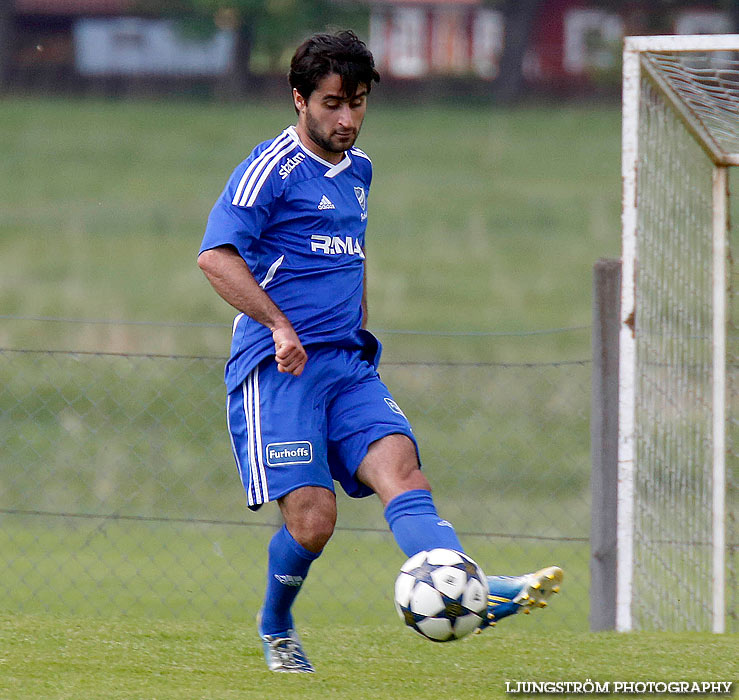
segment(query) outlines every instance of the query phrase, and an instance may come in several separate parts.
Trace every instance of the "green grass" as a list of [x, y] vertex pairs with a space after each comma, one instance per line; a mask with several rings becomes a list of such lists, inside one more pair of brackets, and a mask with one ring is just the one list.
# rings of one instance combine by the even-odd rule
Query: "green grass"
[[[619, 247], [619, 112], [617, 107], [546, 107], [506, 110], [486, 108], [401, 108], [379, 105], [370, 108], [360, 142], [373, 159], [375, 173], [369, 207], [368, 252], [371, 325], [377, 328], [510, 331], [589, 325], [591, 268], [596, 257], [617, 255]], [[0, 310], [9, 314], [160, 321], [229, 322], [232, 312], [211, 290], [194, 264], [207, 214], [232, 168], [260, 141], [270, 137], [295, 118], [289, 104], [240, 106], [178, 102], [124, 102], [6, 99], [0, 105], [3, 192], [0, 196]], [[192, 334], [127, 327], [115, 339], [116, 348], [156, 350], [193, 349], [224, 353], [224, 330]], [[18, 323], [5, 327], [4, 337], [21, 344], [42, 341], [103, 349], [112, 345], [108, 328], [41, 326]], [[522, 346], [489, 349], [484, 341], [427, 348], [423, 341], [393, 337], [391, 351], [409, 356], [521, 357]], [[530, 358], [568, 350], [587, 357], [589, 339], [584, 333], [524, 347]]]
[[400, 628], [400, 622], [379, 626], [337, 625], [330, 630], [309, 626], [302, 630], [303, 640], [318, 671], [314, 676], [268, 674], [251, 626], [204, 622], [145, 622], [125, 618], [83, 619], [60, 616], [0, 615], [0, 696], [5, 700], [52, 700], [74, 698], [117, 700], [144, 700], [270, 698], [309, 700], [328, 697], [357, 700], [384, 698], [399, 700], [435, 697], [463, 700], [506, 697], [506, 681], [617, 681], [736, 680], [739, 672], [736, 638], [706, 635], [646, 634], [623, 635], [562, 633], [536, 637], [519, 633], [514, 623], [452, 644], [431, 644]]

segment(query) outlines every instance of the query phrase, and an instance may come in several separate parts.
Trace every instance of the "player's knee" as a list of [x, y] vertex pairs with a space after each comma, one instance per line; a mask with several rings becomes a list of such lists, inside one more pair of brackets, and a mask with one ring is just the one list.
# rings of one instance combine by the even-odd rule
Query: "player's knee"
[[330, 539], [334, 531], [337, 514], [335, 497], [333, 493], [326, 489], [315, 487], [304, 487], [290, 494], [281, 501], [281, 509], [288, 530], [295, 540], [302, 546], [312, 552], [320, 552]]
[[393, 458], [378, 465], [378, 470], [395, 491], [400, 492], [415, 489], [425, 489], [430, 490], [429, 482], [421, 470], [415, 445], [410, 439], [403, 435], [394, 435], [389, 438], [395, 441]]
[[288, 528], [295, 540], [306, 549], [312, 552], [320, 552], [326, 545], [330, 539], [334, 531], [335, 525], [335, 515], [332, 517], [329, 513], [320, 514], [315, 512], [311, 512], [304, 517], [294, 519], [292, 523]]
[[418, 466], [399, 474], [396, 483], [396, 491], [401, 492], [418, 489], [431, 491], [431, 487], [429, 481]]
[[359, 468], [357, 474], [358, 479], [372, 488], [384, 504], [399, 494], [409, 490], [420, 489], [430, 490], [429, 482], [421, 471], [415, 446], [412, 440], [401, 434], [393, 434], [379, 440], [371, 445], [365, 458]]

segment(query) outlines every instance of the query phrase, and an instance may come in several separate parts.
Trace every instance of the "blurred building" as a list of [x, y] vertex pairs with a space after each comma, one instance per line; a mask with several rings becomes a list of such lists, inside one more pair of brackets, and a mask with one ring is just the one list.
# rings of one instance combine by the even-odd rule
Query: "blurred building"
[[173, 19], [142, 15], [141, 9], [144, 5], [134, 0], [15, 0], [15, 30], [12, 72], [18, 83], [61, 86], [74, 84], [86, 80], [120, 78], [167, 78], [184, 81], [190, 78], [215, 78], [227, 72], [232, 59], [234, 39], [232, 30], [219, 30], [204, 36], [184, 32]]
[[[141, 11], [147, 4], [136, 0], [0, 0], [0, 81], [6, 85], [47, 90], [69, 90], [101, 87], [114, 92], [128, 92], [133, 84], [154, 92], [198, 86], [211, 91], [234, 69], [236, 52], [234, 30], [225, 25], [204, 33], [188, 32], [181, 22]], [[618, 84], [622, 36], [626, 34], [661, 33], [716, 33], [732, 31], [732, 19], [713, 2], [676, 2], [667, 15], [659, 3], [605, 3], [600, 0], [546, 0], [540, 3], [527, 30], [527, 47], [519, 59], [527, 89], [559, 93], [588, 90], [601, 84]], [[484, 91], [488, 83], [496, 78], [507, 39], [506, 4], [479, 0], [362, 0], [369, 16], [369, 44], [388, 84], [454, 79]]]
[[[370, 45], [382, 72], [400, 78], [423, 78], [432, 75], [474, 75], [486, 79], [496, 78], [506, 36], [506, 20], [501, 3], [494, 6], [481, 0], [371, 0]], [[540, 4], [531, 28], [529, 46], [524, 58], [524, 74], [531, 84], [559, 85], [589, 81], [610, 70], [619, 71], [622, 39], [626, 32], [642, 35], [649, 28], [659, 24], [649, 15], [664, 11], [660, 8], [649, 10], [645, 3], [636, 14], [628, 3], [611, 3], [612, 10], [600, 3], [583, 0], [547, 0]], [[714, 3], [707, 2], [673, 9], [658, 33], [690, 34], [695, 33], [731, 33], [731, 18]]]
[[503, 47], [504, 35], [504, 19], [502, 11], [483, 6], [482, 0], [374, 0], [371, 7], [369, 44], [379, 68], [383, 73], [400, 78], [418, 78], [430, 75], [473, 74], [486, 78], [493, 78], [497, 71], [497, 63]]

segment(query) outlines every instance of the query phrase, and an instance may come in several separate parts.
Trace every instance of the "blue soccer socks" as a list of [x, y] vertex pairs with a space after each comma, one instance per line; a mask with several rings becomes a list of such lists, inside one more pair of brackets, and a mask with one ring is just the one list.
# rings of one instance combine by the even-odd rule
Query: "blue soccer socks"
[[398, 495], [387, 504], [384, 514], [397, 543], [404, 553], [409, 557], [421, 551], [443, 548], [451, 549], [462, 552], [464, 551], [451, 523], [440, 518], [436, 510], [430, 491], [422, 489], [414, 489]]
[[285, 636], [294, 626], [291, 611], [291, 607], [300, 590], [311, 564], [321, 554], [311, 552], [297, 542], [284, 525], [271, 539], [268, 550], [268, 578], [264, 604], [261, 612], [260, 635]]

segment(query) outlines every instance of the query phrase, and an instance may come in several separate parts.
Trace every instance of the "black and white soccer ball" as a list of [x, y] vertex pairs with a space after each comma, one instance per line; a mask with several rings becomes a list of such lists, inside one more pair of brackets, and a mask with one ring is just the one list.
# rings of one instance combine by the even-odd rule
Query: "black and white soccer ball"
[[428, 639], [439, 642], [446, 642], [462, 638], [479, 627], [486, 615], [487, 605], [487, 579], [478, 565], [465, 554], [449, 549], [440, 548], [420, 552], [408, 559], [402, 567], [395, 583], [395, 606], [399, 615], [409, 627]]

